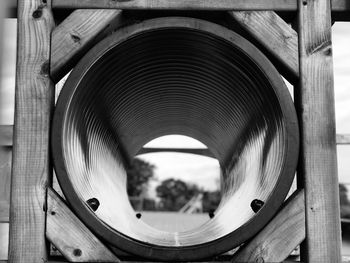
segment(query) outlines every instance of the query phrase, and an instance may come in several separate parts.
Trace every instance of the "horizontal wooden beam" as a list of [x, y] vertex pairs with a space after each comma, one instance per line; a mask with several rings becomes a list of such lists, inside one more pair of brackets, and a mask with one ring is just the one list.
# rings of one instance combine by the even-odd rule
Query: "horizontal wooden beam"
[[16, 18], [17, 16], [17, 1], [11, 0], [2, 0], [1, 7], [2, 8], [6, 8], [5, 14], [5, 18]]
[[66, 205], [62, 199], [50, 188], [48, 188], [47, 197], [47, 221], [46, 236], [59, 251], [63, 254], [65, 258], [71, 262], [92, 262], [96, 261], [101, 262], [120, 262], [120, 260], [104, 245], [91, 232], [75, 215]]
[[263, 0], [265, 1], [257, 0], [217, 0], [219, 1], [211, 0], [136, 0], [124, 1], [102, 0], [97, 1], [95, 0], [53, 0], [53, 7], [56, 8], [74, 8], [72, 9], [81, 8], [122, 9], [142, 9], [165, 10], [239, 10], [277, 10], [284, 11], [297, 9], [297, 4], [295, 0]]
[[[145, 147], [140, 150], [138, 154], [141, 154], [157, 152], [176, 152], [191, 153], [215, 158], [208, 148], [157, 148]], [[13, 125], [0, 125], [0, 146], [12, 146], [13, 129]], [[336, 136], [336, 140], [337, 144], [342, 145], [350, 144], [350, 134], [337, 134]]]
[[12, 146], [13, 144], [13, 125], [0, 125], [0, 146]]
[[9, 223], [4, 223], [0, 222], [0, 260], [7, 260], [8, 258], [8, 252], [9, 234]]
[[9, 221], [9, 215], [10, 199], [11, 177], [11, 171], [12, 153], [12, 149], [9, 147], [1, 147], [0, 145], [0, 222], [5, 222]]
[[[257, 0], [217, 0], [219, 1], [212, 0], [133, 0], [125, 1], [103, 0], [95, 1], [97, 0], [52, 0], [53, 8], [77, 9], [86, 8], [111, 9], [142, 9], [165, 10], [222, 10], [220, 11], [229, 10], [239, 10], [243, 11], [252, 10], [264, 10], [287, 11], [297, 11], [297, 0], [263, 0], [265, 1]], [[348, 0], [332, 0], [332, 11], [341, 12], [350, 11], [350, 6]]]
[[59, 25], [52, 31], [51, 60], [50, 74], [53, 81], [57, 82], [68, 73], [85, 52], [120, 24], [121, 12], [120, 10], [112, 10], [80, 9], [75, 11], [71, 14]]
[[301, 190], [294, 193], [288, 200], [283, 208], [270, 222], [266, 227], [239, 251], [234, 256], [232, 262], [280, 262], [286, 259], [290, 254], [305, 238], [305, 219], [304, 196], [304, 191]]

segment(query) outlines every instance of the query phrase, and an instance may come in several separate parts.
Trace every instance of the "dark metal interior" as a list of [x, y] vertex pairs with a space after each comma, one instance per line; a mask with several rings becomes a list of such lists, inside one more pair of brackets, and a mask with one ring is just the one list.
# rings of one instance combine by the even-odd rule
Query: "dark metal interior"
[[[285, 198], [293, 178], [298, 155], [298, 130], [294, 107], [287, 89], [276, 69], [255, 47], [238, 35], [218, 25], [194, 19], [182, 18], [161, 18], [148, 21], [119, 30], [92, 49], [73, 70], [64, 87], [57, 104], [53, 130], [53, 154], [56, 171], [64, 194], [80, 218], [94, 231], [108, 242], [129, 252], [150, 258], [163, 259], [197, 259], [221, 253], [241, 244], [263, 227], [274, 214]], [[222, 169], [221, 181], [222, 200], [213, 218], [197, 228], [184, 232], [164, 232], [153, 228], [136, 218], [126, 192], [126, 168], [133, 157], [148, 141], [167, 134], [180, 134], [192, 137], [204, 143], [219, 161]], [[96, 211], [92, 211], [85, 202], [92, 198], [98, 198], [100, 205]], [[256, 213], [252, 210], [251, 203], [254, 199], [262, 200], [265, 205]]]

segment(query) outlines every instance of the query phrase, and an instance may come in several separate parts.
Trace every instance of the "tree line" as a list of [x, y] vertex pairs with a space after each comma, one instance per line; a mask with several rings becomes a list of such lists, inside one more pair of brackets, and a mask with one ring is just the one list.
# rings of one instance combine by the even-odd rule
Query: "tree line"
[[[195, 196], [202, 193], [202, 212], [209, 212], [215, 210], [219, 203], [221, 198], [220, 191], [206, 191], [200, 188], [195, 184], [191, 184], [175, 178], [171, 178], [161, 181], [160, 183], [156, 188], [156, 195], [160, 201], [158, 202], [153, 199], [143, 197], [142, 202], [142, 209], [147, 210], [178, 211], [190, 201]], [[154, 172], [154, 165], [138, 158], [135, 158], [132, 163], [127, 172], [127, 190], [131, 203], [134, 207], [137, 206], [136, 202], [147, 190], [149, 181], [155, 179]]]

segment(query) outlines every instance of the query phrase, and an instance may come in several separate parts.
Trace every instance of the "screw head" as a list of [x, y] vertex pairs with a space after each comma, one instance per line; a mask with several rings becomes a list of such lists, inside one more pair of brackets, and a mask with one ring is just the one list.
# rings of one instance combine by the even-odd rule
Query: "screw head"
[[258, 199], [254, 199], [251, 203], [251, 205], [250, 205], [253, 211], [256, 213], [263, 207], [264, 203], [263, 201]]
[[87, 203], [93, 211], [96, 211], [100, 205], [100, 203], [97, 198], [92, 198], [86, 201]]
[[77, 257], [80, 257], [82, 255], [82, 251], [79, 249], [74, 249], [73, 251], [73, 255]]

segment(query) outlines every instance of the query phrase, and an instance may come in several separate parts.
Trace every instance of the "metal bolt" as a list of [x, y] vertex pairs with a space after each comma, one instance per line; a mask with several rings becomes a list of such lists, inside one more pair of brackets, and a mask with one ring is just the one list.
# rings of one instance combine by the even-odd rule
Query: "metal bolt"
[[87, 203], [93, 211], [96, 211], [100, 205], [100, 203], [97, 198], [92, 198], [86, 201]]
[[210, 219], [214, 218], [215, 214], [213, 210], [210, 210], [208, 214]]
[[73, 255], [77, 257], [80, 257], [82, 255], [82, 251], [79, 249], [74, 249], [73, 251]]
[[256, 213], [263, 207], [264, 203], [263, 201], [258, 199], [254, 199], [251, 203], [251, 207], [254, 212]]

